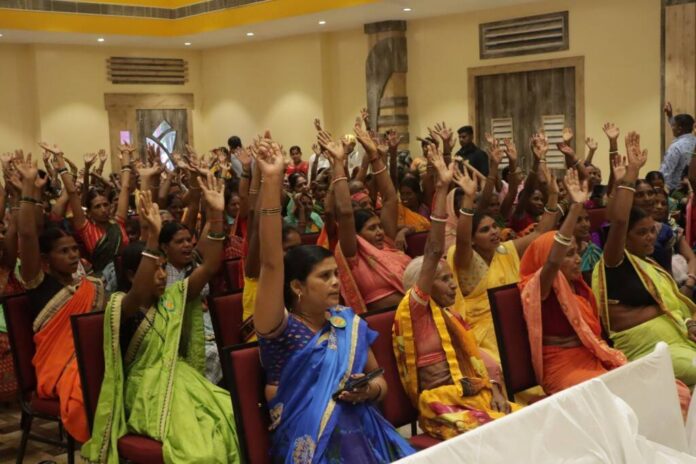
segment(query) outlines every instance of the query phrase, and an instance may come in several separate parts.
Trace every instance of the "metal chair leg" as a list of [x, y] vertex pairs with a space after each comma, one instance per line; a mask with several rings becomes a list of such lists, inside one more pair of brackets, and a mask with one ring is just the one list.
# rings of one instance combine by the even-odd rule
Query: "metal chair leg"
[[22, 413], [20, 424], [22, 429], [22, 433], [19, 450], [17, 455], [16, 464], [22, 464], [25, 453], [33, 419], [33, 415], [29, 414], [22, 410]]
[[68, 464], [74, 464], [75, 460], [74, 461], [75, 442], [74, 438], [68, 433], [66, 433], [67, 439], [67, 452]]

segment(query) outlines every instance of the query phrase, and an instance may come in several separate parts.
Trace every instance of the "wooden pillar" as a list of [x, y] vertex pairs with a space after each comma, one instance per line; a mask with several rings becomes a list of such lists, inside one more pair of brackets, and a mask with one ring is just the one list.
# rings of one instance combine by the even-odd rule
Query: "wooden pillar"
[[366, 76], [368, 109], [370, 113], [370, 128], [382, 133], [388, 130], [394, 130], [402, 136], [400, 149], [407, 150], [409, 139], [408, 129], [409, 125], [407, 89], [406, 85], [407, 63], [406, 21], [385, 21], [365, 25], [364, 29], [369, 38], [369, 52], [366, 64]]

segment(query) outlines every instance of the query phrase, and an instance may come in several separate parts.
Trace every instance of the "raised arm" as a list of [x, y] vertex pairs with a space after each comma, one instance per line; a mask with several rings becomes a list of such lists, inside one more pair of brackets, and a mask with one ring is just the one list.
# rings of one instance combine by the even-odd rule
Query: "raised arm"
[[254, 312], [254, 325], [259, 334], [269, 334], [279, 328], [285, 316], [284, 291], [284, 257], [282, 247], [282, 221], [280, 215], [281, 208], [280, 199], [284, 174], [284, 160], [279, 145], [270, 139], [270, 134], [266, 132], [266, 138], [260, 142], [259, 155], [257, 159], [263, 178], [259, 202], [259, 231], [260, 241], [264, 244], [260, 251], [261, 267], [258, 286], [262, 291], [258, 292]]
[[605, 265], [609, 267], [617, 267], [623, 260], [629, 218], [635, 192], [635, 185], [640, 170], [647, 160], [647, 150], [640, 151], [640, 136], [634, 132], [629, 132], [626, 137], [626, 145], [628, 165], [625, 169], [621, 169], [625, 162], [623, 159], [614, 159], [614, 173], [617, 177], [617, 186], [615, 194], [610, 199], [610, 204], [609, 208], [614, 214], [604, 250]]
[[[239, 190], [240, 202], [238, 218], [247, 218], [251, 207], [250, 204], [250, 192], [253, 174], [252, 171], [252, 158], [248, 148], [241, 148], [237, 152], [237, 156], [242, 165], [242, 172], [239, 184]], [[254, 193], [254, 198], [257, 196]]]
[[510, 181], [508, 184], [508, 190], [500, 206], [500, 213], [503, 219], [508, 220], [512, 212], [520, 181], [519, 176], [516, 172], [518, 168], [518, 157], [516, 145], [512, 139], [506, 139], [504, 141], [509, 162]]
[[551, 249], [548, 259], [544, 265], [541, 272], [541, 297], [543, 301], [548, 297], [552, 289], [553, 282], [560, 269], [562, 263], [568, 252], [568, 248], [572, 243], [573, 232], [579, 216], [584, 207], [583, 204], [589, 197], [587, 178], [581, 184], [577, 171], [573, 169], [569, 169], [564, 180], [565, 185], [572, 203], [563, 223], [560, 229], [556, 234], [555, 241]]
[[326, 151], [332, 162], [332, 175], [333, 179], [331, 185], [333, 189], [335, 202], [335, 214], [338, 220], [338, 237], [342, 253], [347, 259], [355, 256], [357, 252], [357, 240], [356, 236], [359, 231], [356, 231], [353, 211], [345, 168], [345, 164], [346, 154], [341, 144], [333, 141], [328, 133], [322, 130], [318, 134], [318, 142]]
[[522, 216], [527, 206], [527, 204], [538, 184], [538, 172], [540, 164], [546, 163], [546, 155], [548, 151], [548, 141], [546, 137], [543, 133], [537, 133], [532, 136], [530, 143], [532, 151], [534, 155], [534, 161], [533, 166], [526, 178], [522, 192], [520, 193], [519, 200], [514, 213], [516, 217]]
[[569, 145], [574, 136], [572, 129], [568, 128], [564, 128], [562, 132], [563, 142], [556, 144], [558, 149], [565, 156], [566, 169], [577, 169], [580, 181], [588, 177], [582, 158], [576, 154], [575, 150]]
[[454, 182], [463, 190], [464, 194], [461, 205], [457, 226], [455, 256], [455, 264], [458, 269], [467, 269], [473, 256], [472, 241], [473, 232], [472, 227], [474, 212], [473, 208], [475, 196], [478, 188], [477, 182], [475, 177], [469, 174], [469, 170], [466, 166], [464, 172], [460, 171], [457, 165], [454, 171]]
[[488, 142], [488, 150], [489, 172], [484, 185], [476, 210], [478, 212], [486, 211], [490, 202], [490, 198], [494, 194], [494, 190], [497, 182], [498, 174], [498, 168], [503, 156], [503, 150], [497, 139], [487, 133], [485, 135]]
[[[603, 125], [603, 130], [609, 141], [609, 158], [610, 166], [614, 167], [614, 160], [618, 153], [618, 145], [617, 141], [620, 134], [619, 128], [612, 123], [608, 122]], [[607, 192], [608, 196], [610, 196], [614, 193], [614, 189], [616, 180], [614, 177], [614, 173], [612, 168], [610, 175]], [[611, 211], [609, 208], [607, 211], [607, 219], [612, 220]]]
[[22, 184], [22, 200], [20, 200], [18, 236], [19, 234], [19, 256], [22, 261], [21, 272], [21, 277], [24, 282], [31, 282], [38, 276], [41, 270], [41, 262], [38, 239], [38, 234], [39, 230], [36, 223], [35, 208], [35, 202], [41, 200], [35, 196], [36, 192], [35, 185], [38, 173], [36, 162], [31, 159], [30, 153], [25, 160], [14, 160], [14, 166], [21, 178]]
[[259, 233], [258, 194], [261, 183], [261, 174], [258, 162], [254, 164], [251, 185], [249, 192], [249, 207], [247, 236], [248, 244], [248, 250], [245, 262], [245, 276], [256, 279], [259, 275], [260, 271], [260, 240]]
[[430, 295], [439, 262], [445, 250], [445, 225], [447, 220], [446, 203], [446, 196], [453, 177], [453, 169], [454, 163], [451, 163], [450, 168], [445, 164], [443, 156], [434, 144], [428, 144], [428, 159], [435, 167], [437, 174], [436, 188], [431, 217], [432, 224], [425, 247], [423, 263], [418, 280], [418, 287], [426, 294]]
[[391, 129], [386, 132], [386, 136], [388, 145], [389, 165], [390, 177], [394, 185], [398, 187], [399, 183], [398, 172], [398, 147], [401, 142], [402, 138], [395, 130]]
[[132, 168], [130, 164], [131, 158], [131, 154], [136, 150], [131, 146], [124, 145], [120, 147], [121, 151], [120, 157], [122, 165], [121, 166], [121, 177], [120, 175], [121, 185], [117, 203], [116, 216], [125, 222], [128, 216], [130, 189], [130, 183], [132, 175]]
[[533, 232], [522, 237], [514, 240], [513, 243], [519, 256], [522, 256], [528, 246], [540, 235], [552, 229], [556, 226], [559, 211], [558, 204], [558, 196], [559, 190], [555, 176], [551, 175], [545, 163], [541, 163], [540, 170], [544, 173], [544, 177], [548, 179], [547, 201], [541, 218], [536, 228]]
[[588, 149], [587, 155], [586, 155], [584, 163], [587, 166], [592, 164], [593, 158], [597, 150], [598, 146], [597, 142], [591, 137], [587, 137], [585, 140], [585, 144]]
[[47, 144], [41, 142], [40, 146], [45, 150], [53, 154], [57, 173], [61, 178], [64, 187], [68, 194], [69, 198], [68, 202], [72, 210], [73, 218], [73, 225], [75, 229], [80, 230], [86, 223], [86, 217], [82, 207], [82, 203], [75, 186], [73, 177], [66, 167], [66, 162], [62, 151], [55, 146], [51, 147]]

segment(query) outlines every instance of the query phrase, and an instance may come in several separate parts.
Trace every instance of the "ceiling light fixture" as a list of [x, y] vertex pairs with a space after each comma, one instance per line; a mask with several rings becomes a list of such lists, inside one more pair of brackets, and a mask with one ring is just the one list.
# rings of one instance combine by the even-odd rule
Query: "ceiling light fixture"
[[326, 23], [326, 21], [325, 20], [321, 20], [317, 23], [320, 25], [325, 25]]
[[256, 34], [253, 32], [247, 32], [246, 35], [248, 37], [252, 37]]
[[100, 43], [105, 41], [105, 39], [101, 37], [100, 36], [97, 40], [99, 43], [100, 41]]
[[187, 46], [191, 46], [192, 43], [190, 42], [185, 42], [184, 45]]
[[4, 34], [0, 33], [0, 38], [4, 36], [2, 35]]
[[411, 12], [412, 10], [412, 8], [408, 7], [403, 8], [403, 11], [406, 12]]

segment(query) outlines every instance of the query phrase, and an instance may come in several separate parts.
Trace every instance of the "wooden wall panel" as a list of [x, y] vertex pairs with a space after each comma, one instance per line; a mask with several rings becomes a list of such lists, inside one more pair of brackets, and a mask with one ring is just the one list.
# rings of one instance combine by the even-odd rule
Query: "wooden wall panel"
[[[675, 114], [684, 113], [696, 115], [696, 0], [691, 2], [671, 5], [665, 7], [664, 16], [664, 100], [672, 103]], [[664, 126], [664, 147], [668, 146], [673, 138], [670, 126], [665, 119]]]

